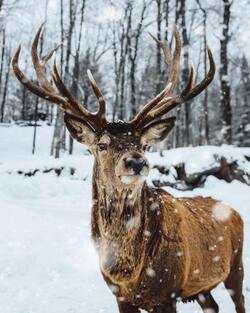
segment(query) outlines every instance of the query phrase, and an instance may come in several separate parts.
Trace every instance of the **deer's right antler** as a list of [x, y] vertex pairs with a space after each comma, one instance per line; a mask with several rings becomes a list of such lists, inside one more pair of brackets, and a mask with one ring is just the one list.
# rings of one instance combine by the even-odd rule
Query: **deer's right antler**
[[37, 51], [39, 41], [43, 27], [43, 23], [38, 30], [33, 41], [31, 53], [33, 65], [37, 76], [38, 85], [33, 82], [29, 79], [26, 76], [20, 69], [18, 63], [21, 48], [20, 44], [18, 47], [12, 60], [12, 65], [13, 71], [18, 80], [28, 89], [39, 97], [59, 105], [62, 110], [73, 118], [82, 119], [87, 123], [97, 132], [101, 133], [107, 124], [108, 123], [105, 116], [106, 111], [106, 107], [104, 99], [100, 89], [99, 88], [90, 71], [88, 71], [88, 74], [92, 88], [99, 101], [99, 107], [97, 113], [92, 113], [86, 109], [76, 100], [63, 83], [58, 72], [55, 59], [54, 60], [51, 72], [53, 80], [59, 92], [59, 94], [46, 77], [45, 70], [45, 66], [54, 53], [56, 52], [61, 45], [59, 45], [41, 59], [39, 59]]

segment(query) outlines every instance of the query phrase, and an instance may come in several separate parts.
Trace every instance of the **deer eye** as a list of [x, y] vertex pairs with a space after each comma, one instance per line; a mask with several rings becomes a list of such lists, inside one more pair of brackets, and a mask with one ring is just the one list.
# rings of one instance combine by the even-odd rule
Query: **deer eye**
[[102, 151], [107, 150], [107, 144], [105, 143], [99, 143], [98, 146], [99, 151]]
[[151, 147], [147, 144], [144, 144], [142, 147], [143, 151], [149, 151]]

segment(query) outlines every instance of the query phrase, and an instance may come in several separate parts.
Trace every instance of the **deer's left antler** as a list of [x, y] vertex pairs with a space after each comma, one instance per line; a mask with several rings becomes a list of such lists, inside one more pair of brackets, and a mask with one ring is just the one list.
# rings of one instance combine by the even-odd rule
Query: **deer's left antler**
[[136, 115], [129, 123], [135, 128], [139, 129], [144, 127], [148, 124], [154, 120], [159, 118], [177, 106], [195, 97], [201, 93], [211, 83], [213, 79], [215, 74], [216, 68], [213, 56], [211, 51], [208, 47], [207, 49], [210, 67], [209, 71], [201, 82], [194, 87], [195, 75], [195, 71], [192, 65], [190, 68], [188, 81], [182, 92], [178, 95], [173, 95], [174, 91], [176, 87], [179, 75], [180, 69], [180, 64], [181, 46], [180, 37], [178, 32], [175, 25], [173, 32], [175, 39], [175, 51], [172, 59], [168, 43], [167, 42], [163, 42], [151, 35], [153, 38], [162, 49], [164, 53], [164, 62], [169, 65], [169, 73], [166, 87], [153, 99], [146, 104]]

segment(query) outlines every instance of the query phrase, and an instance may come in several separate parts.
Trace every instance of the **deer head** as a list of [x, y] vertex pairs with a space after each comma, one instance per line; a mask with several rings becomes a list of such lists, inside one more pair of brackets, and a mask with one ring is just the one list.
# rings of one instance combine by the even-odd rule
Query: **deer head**
[[39, 40], [42, 30], [42, 25], [36, 34], [32, 45], [32, 49], [31, 53], [33, 65], [38, 79], [38, 85], [28, 79], [18, 66], [18, 61], [21, 47], [19, 46], [12, 60], [12, 65], [14, 73], [20, 82], [32, 92], [42, 98], [58, 105], [65, 113], [64, 118], [65, 124], [72, 137], [81, 143], [86, 144], [90, 149], [95, 157], [96, 162], [101, 176], [109, 178], [110, 183], [117, 186], [132, 185], [139, 185], [142, 180], [141, 178], [149, 174], [149, 165], [145, 155], [145, 151], [151, 144], [160, 142], [165, 138], [174, 126], [176, 117], [162, 118], [167, 113], [177, 106], [193, 98], [201, 93], [210, 83], [213, 79], [215, 72], [215, 63], [210, 49], [208, 48], [208, 54], [210, 66], [209, 71], [203, 80], [194, 87], [195, 75], [194, 69], [191, 65], [188, 81], [185, 87], [179, 95], [174, 95], [180, 70], [180, 65], [181, 45], [180, 38], [175, 26], [173, 32], [175, 39], [175, 50], [172, 56], [167, 42], [162, 42], [151, 35], [164, 52], [164, 61], [169, 67], [169, 73], [166, 87], [154, 98], [150, 101], [128, 122], [109, 122], [106, 118], [106, 105], [101, 91], [89, 70], [88, 73], [90, 83], [99, 103], [99, 107], [97, 113], [92, 113], [83, 107], [71, 94], [65, 86], [58, 73], [55, 58], [52, 65], [51, 74], [55, 87], [50, 83], [45, 74], [45, 65], [59, 47], [58, 46], [39, 60], [37, 49]]

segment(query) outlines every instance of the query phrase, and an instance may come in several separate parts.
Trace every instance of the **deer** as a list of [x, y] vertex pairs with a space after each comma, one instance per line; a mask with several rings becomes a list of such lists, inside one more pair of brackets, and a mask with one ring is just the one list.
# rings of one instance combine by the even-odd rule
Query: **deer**
[[164, 61], [168, 67], [168, 76], [165, 88], [139, 110], [137, 114], [128, 121], [109, 121], [106, 116], [106, 103], [100, 88], [88, 69], [88, 75], [91, 87], [98, 100], [98, 110], [94, 113], [88, 110], [72, 95], [63, 82], [58, 72], [55, 56], [52, 62], [51, 70], [52, 82], [47, 78], [45, 69], [47, 63], [55, 53], [60, 45], [43, 57], [39, 59], [37, 49], [42, 30], [42, 25], [37, 32], [32, 44], [31, 55], [37, 78], [37, 83], [27, 78], [18, 65], [21, 46], [19, 45], [12, 60], [13, 71], [18, 80], [29, 90], [39, 97], [59, 106], [64, 111], [64, 122], [72, 137], [81, 143], [87, 145], [94, 157], [92, 189], [91, 234], [99, 258], [100, 270], [105, 281], [117, 300], [119, 313], [139, 313], [141, 309], [155, 313], [176, 313], [178, 302], [197, 301], [203, 312], [219, 312], [219, 307], [210, 292], [221, 283], [228, 289], [237, 313], [245, 313], [244, 298], [242, 291], [243, 277], [243, 263], [242, 259], [243, 241], [243, 222], [239, 214], [232, 208], [210, 197], [175, 197], [162, 189], [150, 187], [146, 181], [150, 168], [146, 155], [147, 148], [164, 140], [173, 128], [176, 121], [175, 116], [165, 117], [174, 108], [198, 96], [213, 80], [216, 68], [212, 52], [207, 48], [209, 69], [201, 83], [195, 84], [195, 70], [191, 65], [186, 85], [177, 96], [175, 92], [180, 71], [181, 47], [180, 36], [175, 25], [173, 29], [175, 44], [173, 54], [168, 43], [151, 36], [162, 49], [164, 56]]

